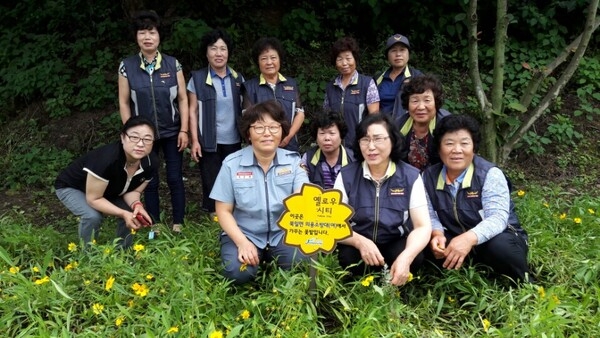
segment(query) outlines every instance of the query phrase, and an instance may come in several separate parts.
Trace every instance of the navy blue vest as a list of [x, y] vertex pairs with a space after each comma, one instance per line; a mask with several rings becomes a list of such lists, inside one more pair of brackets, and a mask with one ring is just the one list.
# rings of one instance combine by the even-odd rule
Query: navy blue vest
[[[285, 81], [278, 81], [274, 91], [271, 88], [268, 84], [259, 84], [259, 77], [244, 82], [242, 86], [242, 91], [250, 101], [251, 104], [255, 104], [274, 99], [278, 101], [284, 109], [287, 118], [292, 124], [296, 108], [298, 108], [296, 100], [299, 90], [295, 79], [288, 77], [287, 76]], [[299, 149], [297, 138], [293, 137], [285, 148], [285, 149], [293, 151], [298, 151]]]
[[413, 185], [419, 174], [419, 170], [403, 162], [396, 163], [396, 170], [394, 174], [383, 182], [379, 190], [379, 199], [376, 195], [376, 183], [363, 177], [362, 163], [354, 162], [344, 167], [340, 171], [348, 198], [348, 204], [352, 206], [355, 212], [351, 220], [354, 231], [370, 239], [379, 244], [383, 244], [408, 235], [413, 228], [409, 215], [410, 198]]
[[177, 98], [178, 90], [176, 59], [165, 54], [161, 54], [162, 60], [159, 69], [155, 69], [151, 77], [144, 69], [140, 68], [142, 61], [140, 55], [136, 54], [123, 60], [127, 74], [130, 90], [130, 104], [132, 116], [137, 115], [145, 116], [155, 123], [157, 130], [157, 138], [165, 138], [175, 136], [179, 133], [181, 125]]
[[368, 112], [367, 107], [366, 98], [370, 82], [372, 79], [371, 77], [359, 74], [357, 83], [355, 85], [349, 84], [344, 91], [339, 87], [334, 85], [334, 81], [328, 83], [326, 89], [326, 95], [330, 106], [329, 109], [333, 112], [338, 112], [342, 115], [348, 128], [348, 132], [342, 144], [349, 148], [353, 148], [356, 135], [356, 128], [362, 119]]
[[[480, 213], [483, 209], [482, 202], [482, 191], [486, 176], [489, 170], [496, 165], [476, 155], [473, 161], [475, 169], [470, 188], [459, 188], [455, 199], [445, 183], [443, 190], [437, 190], [438, 180], [444, 164], [440, 163], [429, 167], [423, 172], [423, 177], [425, 185], [432, 207], [435, 210], [440, 221], [450, 234], [457, 236], [475, 227], [483, 220]], [[517, 231], [522, 231], [519, 221], [514, 209], [512, 198], [510, 203], [508, 224], [512, 226]], [[507, 178], [510, 191], [511, 185]], [[445, 181], [445, 177], [441, 179]]]
[[[209, 74], [209, 67], [192, 72], [192, 78], [196, 91], [197, 101], [201, 101], [202, 107], [198, 107], [202, 113], [202, 121], [199, 121], [198, 128], [202, 125], [202, 130], [198, 130], [199, 140], [203, 151], [212, 152], [216, 152], [217, 148], [216, 127], [216, 105], [217, 95], [213, 83], [208, 80], [213, 81]], [[229, 69], [231, 75], [230, 79], [231, 87], [231, 93], [233, 101], [235, 121], [236, 121], [236, 127], [241, 116], [241, 110], [240, 90], [242, 83], [242, 76], [231, 69]]]
[[[308, 170], [308, 174], [310, 182], [318, 185], [325, 189], [324, 183], [322, 163], [321, 159], [315, 164], [312, 160], [318, 148], [318, 146], [309, 150], [306, 154], [306, 158]], [[351, 151], [342, 146], [346, 152], [340, 151], [337, 163], [341, 165], [342, 167], [354, 161]], [[321, 152], [321, 158], [325, 161], [323, 154]]]

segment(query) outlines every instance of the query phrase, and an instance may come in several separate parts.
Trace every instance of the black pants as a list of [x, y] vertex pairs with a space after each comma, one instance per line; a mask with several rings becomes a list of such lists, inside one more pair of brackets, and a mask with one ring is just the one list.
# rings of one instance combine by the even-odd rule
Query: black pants
[[[511, 229], [506, 230], [487, 241], [474, 247], [467, 257], [466, 261], [483, 264], [489, 267], [497, 274], [507, 275], [516, 281], [531, 281], [530, 270], [527, 261], [528, 249], [527, 234], [523, 231], [515, 231]], [[441, 267], [445, 259], [436, 260], [431, 253], [426, 257], [433, 260], [435, 264]], [[445, 232], [447, 247], [455, 235]]]
[[[357, 277], [370, 273], [378, 272], [382, 270], [383, 266], [367, 266], [363, 261], [359, 250], [352, 246], [341, 244], [337, 245], [338, 255], [338, 260], [341, 267], [348, 270], [352, 276]], [[405, 248], [407, 239], [406, 237], [402, 237], [397, 240], [381, 244], [376, 243], [377, 247], [384, 258], [385, 262], [390, 269], [396, 259]], [[415, 258], [411, 265], [410, 270], [413, 273], [419, 269], [423, 262], [424, 256], [421, 251]], [[357, 265], [350, 267], [348, 267], [356, 263]]]
[[223, 144], [218, 144], [216, 152], [206, 152], [202, 148], [202, 158], [200, 159], [199, 166], [202, 182], [202, 191], [203, 195], [202, 204], [202, 209], [207, 212], [215, 212], [215, 201], [209, 198], [210, 194], [222, 165], [223, 160], [230, 154], [241, 149], [241, 143], [237, 143], [229, 145]]

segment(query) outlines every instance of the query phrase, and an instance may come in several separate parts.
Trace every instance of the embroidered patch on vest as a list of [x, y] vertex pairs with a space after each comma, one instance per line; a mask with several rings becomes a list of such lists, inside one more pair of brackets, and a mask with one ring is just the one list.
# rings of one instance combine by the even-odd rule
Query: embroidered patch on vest
[[160, 73], [160, 78], [169, 78], [171, 77], [170, 72], [166, 72], [164, 73]]
[[291, 168], [280, 168], [282, 169], [277, 169], [276, 174], [277, 177], [281, 176], [288, 175], [292, 174], [292, 172]]
[[405, 189], [403, 188], [390, 188], [389, 192], [390, 194], [390, 196], [404, 196], [405, 194]]
[[360, 93], [360, 89], [354, 89], [350, 91], [350, 95], [359, 95]]
[[253, 177], [253, 173], [250, 171], [246, 171], [248, 172], [237, 172], [236, 175], [236, 179], [252, 179]]
[[479, 191], [467, 191], [466, 193], [466, 197], [469, 198], [479, 198]]
[[294, 86], [283, 86], [283, 90], [286, 91], [294, 91]]

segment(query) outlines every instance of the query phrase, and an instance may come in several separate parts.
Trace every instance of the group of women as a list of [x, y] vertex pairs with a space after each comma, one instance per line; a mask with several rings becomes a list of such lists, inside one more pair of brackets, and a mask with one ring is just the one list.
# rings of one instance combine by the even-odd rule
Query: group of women
[[[199, 163], [203, 194], [203, 210], [216, 214], [223, 231], [220, 238], [224, 275], [239, 284], [254, 280], [262, 261], [275, 260], [281, 268], [289, 268], [308, 259], [299, 250], [283, 243], [283, 231], [275, 224], [284, 210], [283, 199], [301, 189], [302, 184], [309, 182], [342, 191], [343, 200], [356, 210], [351, 220], [353, 235], [338, 245], [339, 262], [353, 277], [389, 266], [392, 285], [403, 285], [427, 255], [445, 268], [458, 270], [467, 259], [479, 261], [516, 280], [528, 280], [527, 237], [517, 220], [510, 197], [509, 184], [499, 169], [476, 154], [480, 138], [477, 123], [467, 116], [453, 115], [441, 108], [443, 101], [442, 86], [438, 79], [408, 66], [410, 44], [405, 36], [396, 33], [386, 41], [386, 54], [390, 67], [374, 79], [357, 72], [358, 46], [353, 38], [341, 38], [331, 48], [331, 61], [340, 74], [327, 86], [322, 113], [316, 114], [310, 130], [318, 145], [300, 157], [297, 135], [305, 117], [296, 81], [279, 73], [284, 51], [276, 38], [262, 38], [255, 43], [252, 54], [261, 75], [248, 80], [228, 65], [233, 43], [225, 31], [217, 29], [205, 34], [200, 43], [209, 65], [193, 73], [186, 87], [179, 61], [158, 51], [160, 21], [154, 12], [144, 12], [135, 17], [132, 26], [141, 53], [123, 60], [119, 68], [119, 99], [121, 116], [124, 124], [119, 142], [96, 150], [73, 163], [59, 175], [56, 185], [58, 198], [80, 219], [80, 238], [87, 243], [97, 234], [103, 213], [121, 217], [117, 232], [121, 245], [127, 247], [131, 242], [128, 229], [138, 229], [160, 219], [158, 192], [158, 150], [163, 150], [173, 209], [173, 232], [181, 231], [185, 201], [182, 177], [182, 151], [190, 145], [192, 158]], [[147, 211], [140, 200], [143, 189]]]

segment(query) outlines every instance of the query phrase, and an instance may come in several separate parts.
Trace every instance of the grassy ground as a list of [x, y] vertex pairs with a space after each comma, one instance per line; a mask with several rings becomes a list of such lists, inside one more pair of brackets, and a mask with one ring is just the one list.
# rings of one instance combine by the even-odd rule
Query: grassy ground
[[505, 279], [488, 279], [482, 266], [443, 273], [430, 266], [418, 273], [413, 281], [400, 288], [392, 287], [377, 278], [343, 283], [343, 275], [333, 255], [321, 255], [313, 265], [317, 271], [316, 288], [312, 290], [307, 267], [284, 273], [272, 267], [253, 285], [234, 287], [222, 278], [219, 271], [218, 224], [200, 214], [187, 222], [184, 235], [174, 237], [165, 231], [158, 239], [148, 240], [146, 230], [137, 234], [134, 249], [125, 252], [114, 249], [111, 243], [115, 219], [107, 220], [98, 241], [88, 252], [82, 252], [75, 231], [77, 220], [72, 216], [42, 228], [14, 209], [0, 216], [0, 321], [0, 337], [138, 336], [234, 337], [468, 337], [485, 335], [503, 337], [587, 337], [600, 336], [600, 249], [598, 238], [600, 234], [600, 198], [572, 196], [546, 187], [535, 187], [515, 192], [514, 197], [522, 222], [530, 234], [530, 260], [539, 284], [514, 287]]

